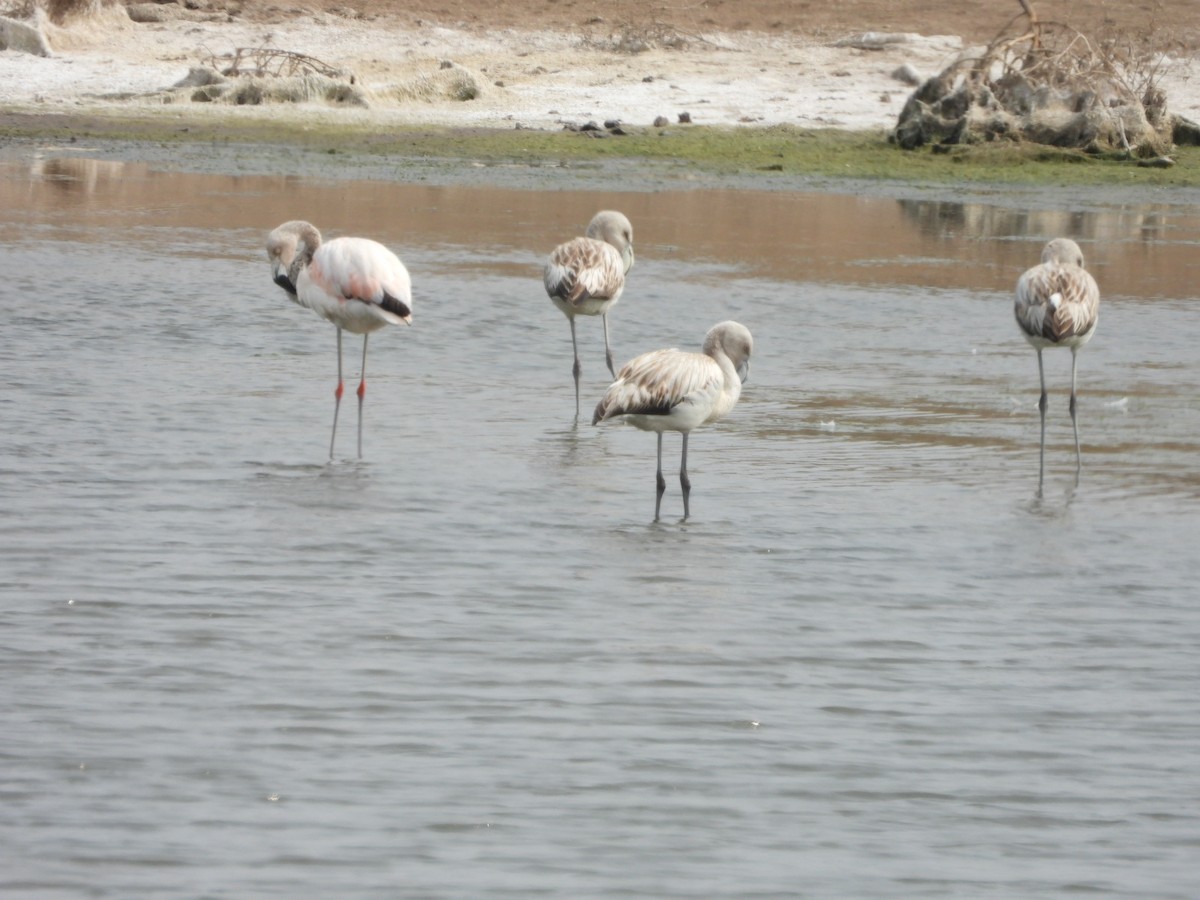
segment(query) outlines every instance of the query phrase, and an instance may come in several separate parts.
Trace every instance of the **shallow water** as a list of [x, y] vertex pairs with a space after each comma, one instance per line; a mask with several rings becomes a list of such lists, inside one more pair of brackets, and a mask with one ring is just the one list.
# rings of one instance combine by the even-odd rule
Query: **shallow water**
[[[1165, 202], [1045, 211], [990, 205], [762, 191], [566, 192], [168, 173], [140, 165], [50, 156], [0, 169], [1, 314], [0, 607], [0, 893], [13, 896], [818, 897], [1194, 896], [1200, 833], [1200, 612], [1196, 600], [1200, 441], [1198, 210]], [[734, 413], [691, 439], [692, 517], [684, 524], [674, 475], [653, 524], [653, 435], [574, 422], [569, 330], [540, 288], [541, 257], [607, 205], [635, 222], [638, 263], [610, 324], [619, 361], [656, 346], [696, 346], [711, 323], [736, 317], [757, 337], [751, 379]], [[414, 327], [371, 337], [364, 462], [354, 459], [354, 406], [344, 409], [336, 461], [327, 464], [335, 332], [272, 286], [261, 246], [266, 230], [291, 217], [385, 241], [403, 256], [415, 280]], [[1011, 286], [1050, 235], [1076, 236], [1104, 292], [1099, 333], [1079, 357], [1084, 471], [1075, 485], [1067, 353], [1046, 355], [1051, 392], [1045, 496], [1037, 497], [1037, 362], [1011, 321]], [[586, 409], [606, 387], [599, 322], [580, 321]], [[348, 382], [356, 378], [359, 340], [347, 336]], [[667, 468], [677, 467], [678, 437], [666, 437]]]

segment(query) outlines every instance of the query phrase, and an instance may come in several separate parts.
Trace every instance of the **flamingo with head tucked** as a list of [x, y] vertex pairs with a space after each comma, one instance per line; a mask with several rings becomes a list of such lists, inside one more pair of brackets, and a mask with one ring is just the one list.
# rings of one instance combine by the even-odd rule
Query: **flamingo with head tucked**
[[337, 330], [338, 376], [330, 451], [332, 460], [340, 402], [344, 391], [342, 352], [342, 330], [363, 335], [362, 369], [358, 389], [358, 457], [362, 457], [362, 407], [366, 391], [365, 372], [368, 334], [388, 325], [411, 324], [412, 303], [410, 277], [404, 265], [395, 254], [381, 244], [365, 238], [341, 237], [323, 243], [319, 231], [307, 221], [288, 221], [274, 229], [267, 238], [267, 251], [276, 284], [283, 288], [293, 300], [334, 324]]
[[657, 350], [638, 356], [625, 365], [595, 408], [593, 425], [621, 416], [638, 429], [657, 432], [657, 457], [655, 522], [659, 519], [662, 497], [666, 487], [662, 469], [662, 436], [664, 431], [676, 431], [682, 434], [680, 478], [684, 505], [684, 519], [689, 516], [690, 481], [687, 472], [687, 452], [689, 432], [702, 424], [714, 422], [731, 411], [739, 399], [742, 385], [748, 376], [753, 346], [752, 335], [746, 327], [734, 321], [726, 321], [715, 326], [706, 334], [701, 354], [673, 349]]
[[1058, 238], [1046, 243], [1041, 256], [1041, 263], [1025, 271], [1017, 281], [1014, 309], [1016, 320], [1024, 336], [1037, 352], [1041, 392], [1039, 402], [1041, 429], [1039, 468], [1039, 491], [1043, 481], [1047, 397], [1042, 352], [1047, 347], [1069, 347], [1072, 354], [1070, 409], [1076, 450], [1077, 475], [1081, 468], [1081, 451], [1077, 426], [1076, 376], [1078, 351], [1091, 339], [1097, 326], [1100, 295], [1096, 281], [1084, 267], [1084, 258], [1078, 245], [1073, 240]]

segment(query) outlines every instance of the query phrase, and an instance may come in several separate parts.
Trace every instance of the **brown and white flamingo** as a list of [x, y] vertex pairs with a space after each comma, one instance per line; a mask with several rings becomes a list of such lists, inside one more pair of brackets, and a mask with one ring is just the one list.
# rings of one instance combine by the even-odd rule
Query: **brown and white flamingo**
[[712, 327], [705, 337], [701, 354], [665, 348], [638, 356], [624, 366], [594, 410], [593, 425], [620, 416], [639, 429], [657, 432], [657, 458], [655, 522], [659, 517], [665, 482], [662, 470], [662, 436], [664, 431], [676, 431], [682, 434], [680, 478], [686, 519], [689, 514], [690, 481], [687, 474], [687, 452], [689, 432], [700, 425], [714, 422], [730, 412], [739, 400], [742, 384], [748, 376], [753, 346], [752, 335], [746, 327], [734, 321], [726, 321]]
[[1058, 238], [1046, 243], [1041, 256], [1041, 263], [1025, 271], [1017, 282], [1014, 309], [1016, 320], [1024, 336], [1037, 352], [1041, 392], [1039, 402], [1041, 425], [1039, 464], [1039, 492], [1043, 481], [1047, 399], [1042, 351], [1049, 347], [1068, 347], [1072, 354], [1070, 409], [1076, 450], [1076, 473], [1081, 470], [1081, 451], [1077, 423], [1076, 377], [1078, 351], [1091, 339], [1097, 326], [1100, 295], [1096, 281], [1084, 267], [1084, 258], [1078, 245], [1070, 239]]
[[634, 263], [633, 230], [629, 219], [620, 212], [605, 210], [596, 214], [588, 225], [585, 236], [575, 238], [556, 247], [551, 253], [544, 266], [544, 286], [553, 303], [569, 319], [574, 356], [573, 373], [576, 391], [576, 418], [579, 414], [579, 388], [582, 369], [577, 346], [575, 317], [579, 315], [600, 316], [602, 320], [607, 364], [610, 374], [615, 375], [607, 321], [608, 310], [619, 300], [624, 288], [626, 275]]

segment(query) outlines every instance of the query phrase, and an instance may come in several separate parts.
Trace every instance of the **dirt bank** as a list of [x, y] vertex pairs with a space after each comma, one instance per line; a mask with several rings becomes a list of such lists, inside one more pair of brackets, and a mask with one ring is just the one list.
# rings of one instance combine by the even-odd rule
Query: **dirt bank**
[[[233, 117], [284, 118], [323, 127], [341, 122], [550, 129], [614, 119], [640, 127], [686, 114], [696, 124], [886, 129], [892, 126], [911, 88], [892, 76], [902, 64], [929, 75], [973, 43], [993, 35], [1020, 10], [1017, 3], [974, 4], [880, 0], [848, 0], [838, 4], [761, 0], [725, 0], [671, 5], [615, 0], [602, 4], [560, 0], [513, 0], [490, 7], [481, 3], [397, 0], [323, 0], [285, 7], [234, 0], [191, 0], [185, 5], [131, 4], [136, 23], [120, 9], [106, 16], [47, 31], [54, 54], [45, 58], [10, 51], [0, 52], [0, 109], [30, 113], [118, 112], [129, 110], [203, 122]], [[353, 75], [356, 103], [343, 100], [235, 106], [196, 102], [196, 88], [175, 88], [194, 66], [220, 66], [236, 49], [267, 47], [302, 54]], [[1193, 0], [1168, 0], [1153, 3], [1039, 2], [1042, 18], [1064, 18], [1087, 32], [1153, 40], [1174, 22], [1173, 40], [1160, 43], [1173, 54], [1163, 76], [1173, 111], [1200, 118], [1200, 79], [1194, 79]], [[471, 100], [451, 99], [425, 90], [451, 62], [472, 79]], [[875, 44], [844, 40], [867, 31], [897, 36]]]

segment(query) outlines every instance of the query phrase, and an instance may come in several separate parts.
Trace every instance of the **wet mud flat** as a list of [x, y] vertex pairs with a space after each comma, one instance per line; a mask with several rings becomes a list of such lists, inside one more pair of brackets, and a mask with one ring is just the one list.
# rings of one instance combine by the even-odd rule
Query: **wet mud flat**
[[1131, 164], [1082, 162], [1026, 150], [1013, 155], [1002, 148], [955, 162], [927, 152], [911, 155], [888, 145], [883, 135], [783, 127], [762, 129], [701, 128], [642, 134], [636, 141], [616, 138], [600, 141], [573, 134], [480, 128], [415, 127], [381, 133], [369, 127], [307, 127], [294, 122], [232, 117], [173, 119], [166, 116], [73, 115], [0, 112], [0, 161], [45, 152], [151, 164], [176, 171], [258, 174], [288, 173], [305, 178], [417, 181], [434, 184], [491, 185], [526, 189], [649, 190], [719, 187], [753, 190], [808, 191], [949, 200], [960, 199], [1038, 208], [1115, 204], [1155, 199], [1176, 203], [1200, 203], [1200, 148], [1179, 148], [1179, 165], [1173, 170], [1139, 169]]

